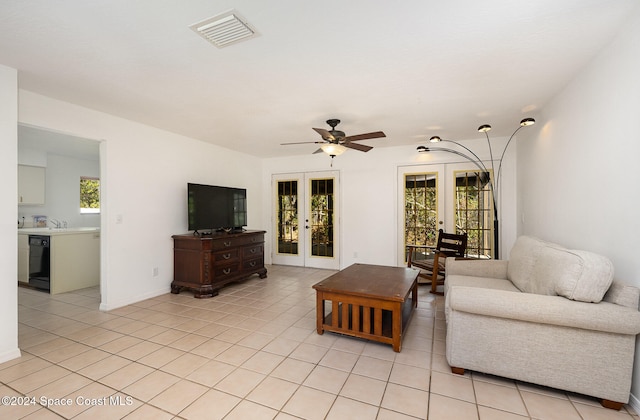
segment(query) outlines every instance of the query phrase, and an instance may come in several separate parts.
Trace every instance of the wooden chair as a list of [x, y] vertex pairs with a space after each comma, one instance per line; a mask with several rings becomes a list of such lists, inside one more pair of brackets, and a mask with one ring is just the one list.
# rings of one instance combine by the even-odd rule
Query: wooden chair
[[[437, 292], [437, 286], [444, 283], [445, 265], [447, 257], [457, 257], [462, 258], [465, 256], [467, 243], [467, 233], [459, 234], [455, 234], [445, 233], [441, 228], [438, 233], [437, 243], [435, 247], [423, 245], [407, 245], [408, 255], [407, 267], [413, 267], [421, 269], [419, 276], [430, 281], [431, 285], [431, 293], [442, 295], [442, 292]], [[414, 255], [417, 249], [430, 249], [433, 253], [433, 258], [429, 258], [422, 260], [414, 260]]]

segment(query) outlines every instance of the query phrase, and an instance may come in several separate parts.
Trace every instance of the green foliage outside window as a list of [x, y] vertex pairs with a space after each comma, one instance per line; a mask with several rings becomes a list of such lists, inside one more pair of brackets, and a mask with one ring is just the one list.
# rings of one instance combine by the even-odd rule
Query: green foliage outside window
[[98, 213], [100, 210], [100, 180], [96, 178], [88, 178], [82, 177], [80, 180], [80, 203], [81, 213]]

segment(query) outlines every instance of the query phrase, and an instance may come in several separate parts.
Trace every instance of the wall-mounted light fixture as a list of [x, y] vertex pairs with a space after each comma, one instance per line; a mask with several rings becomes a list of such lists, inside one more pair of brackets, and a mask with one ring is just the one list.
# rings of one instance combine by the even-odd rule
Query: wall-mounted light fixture
[[478, 155], [466, 146], [456, 141], [443, 139], [438, 136], [432, 136], [429, 141], [432, 143], [438, 143], [442, 142], [451, 143], [463, 149], [463, 151], [445, 147], [434, 147], [418, 146], [417, 150], [422, 153], [433, 152], [446, 152], [460, 156], [473, 163], [480, 169], [481, 173], [488, 181], [493, 203], [494, 215], [494, 250], [495, 258], [499, 259], [499, 222], [496, 196], [495, 192], [499, 185], [502, 163], [507, 149], [512, 140], [517, 132], [524, 127], [535, 124], [535, 119], [531, 118], [525, 118], [520, 121], [519, 127], [513, 132], [502, 151], [498, 164], [498, 171], [495, 172], [492, 146], [488, 134], [491, 129], [490, 124], [484, 124], [478, 127], [478, 132], [484, 133], [486, 137], [489, 149], [491, 165], [494, 177], [486, 176], [490, 172]]

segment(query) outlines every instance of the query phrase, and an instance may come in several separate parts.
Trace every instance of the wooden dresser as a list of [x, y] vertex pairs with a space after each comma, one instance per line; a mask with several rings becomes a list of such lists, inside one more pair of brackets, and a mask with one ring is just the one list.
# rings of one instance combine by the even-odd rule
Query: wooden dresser
[[197, 236], [192, 234], [173, 235], [174, 245], [174, 279], [171, 285], [171, 293], [178, 294], [183, 288], [193, 290], [195, 298], [209, 298], [217, 295], [220, 288], [229, 283], [243, 279], [253, 274], [257, 274], [262, 278], [267, 278], [267, 271], [264, 265], [264, 237], [265, 231], [248, 231], [233, 233], [214, 233], [210, 235]]

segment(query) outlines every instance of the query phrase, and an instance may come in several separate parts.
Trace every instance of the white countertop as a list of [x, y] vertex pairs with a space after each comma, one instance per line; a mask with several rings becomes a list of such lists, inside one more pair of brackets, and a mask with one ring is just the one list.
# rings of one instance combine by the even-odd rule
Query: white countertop
[[18, 228], [18, 234], [27, 235], [65, 235], [74, 234], [91, 233], [100, 232], [100, 228], [94, 227], [77, 227], [73, 228]]

